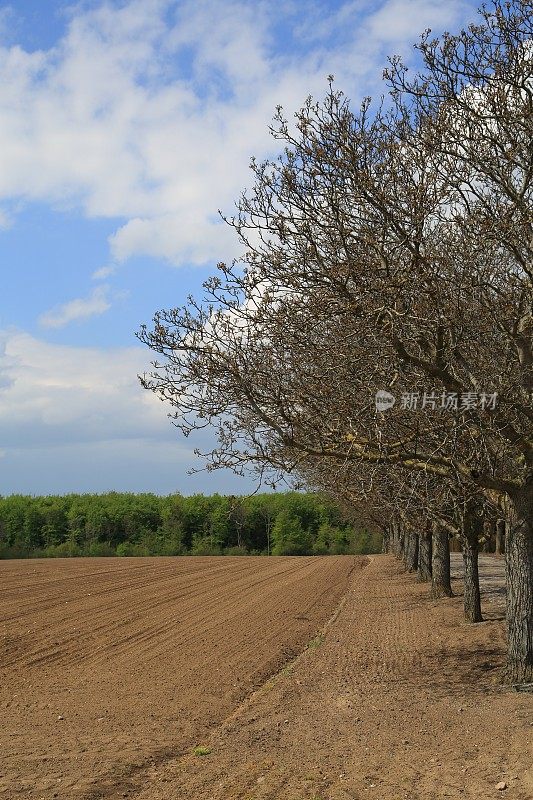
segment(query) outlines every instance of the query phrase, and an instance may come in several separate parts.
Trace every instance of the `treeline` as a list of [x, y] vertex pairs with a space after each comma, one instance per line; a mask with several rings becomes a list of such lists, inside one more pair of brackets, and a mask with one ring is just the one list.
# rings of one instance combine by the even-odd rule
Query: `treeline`
[[337, 505], [315, 494], [288, 493], [255, 495], [250, 497], [196, 495], [188, 497], [175, 494], [163, 497], [152, 494], [111, 493], [37, 497], [16, 495], [0, 498], [0, 558], [100, 556], [198, 555], [241, 555], [254, 554], [293, 555], [360, 554], [380, 551], [381, 543], [379, 536], [353, 526]]

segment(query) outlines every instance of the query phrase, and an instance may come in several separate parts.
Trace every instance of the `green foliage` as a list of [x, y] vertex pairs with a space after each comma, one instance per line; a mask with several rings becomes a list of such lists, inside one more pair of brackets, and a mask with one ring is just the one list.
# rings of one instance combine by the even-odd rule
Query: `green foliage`
[[245, 547], [241, 546], [231, 546], [233, 547], [228, 547], [224, 549], [224, 554], [230, 556], [243, 556], [251, 554], [247, 551]]
[[190, 553], [196, 556], [213, 556], [222, 555], [222, 549], [213, 538], [203, 536], [205, 537], [199, 537], [194, 540]]
[[68, 540], [58, 544], [52, 544], [45, 548], [40, 555], [43, 557], [62, 558], [74, 557], [84, 555], [81, 549], [75, 542]]
[[272, 551], [274, 555], [305, 555], [312, 552], [312, 539], [309, 530], [304, 529], [299, 516], [293, 511], [289, 509], [282, 509], [277, 516], [272, 531], [273, 548]]
[[317, 555], [324, 555], [331, 552], [330, 548], [335, 536], [337, 529], [332, 526], [329, 522], [322, 522], [319, 527], [313, 543], [313, 553]]
[[107, 557], [116, 555], [116, 553], [112, 546], [109, 542], [91, 542], [84, 553], [84, 555], [95, 557]]
[[377, 553], [381, 551], [381, 537], [377, 534], [364, 530], [358, 534], [353, 551], [354, 553], [363, 555], [368, 554]]
[[138, 544], [127, 541], [119, 544], [116, 549], [116, 555], [120, 557], [143, 556], [147, 556], [151, 554], [147, 546], [143, 544]]
[[211, 749], [209, 747], [203, 746], [198, 746], [194, 748], [194, 755], [201, 757], [209, 755], [211, 753]]
[[245, 555], [249, 554], [314, 555], [379, 552], [381, 548], [379, 538], [367, 531], [357, 531], [349, 523], [338, 506], [317, 495], [292, 492], [238, 497], [217, 495], [184, 497], [178, 494], [162, 497], [151, 494], [123, 494], [113, 492], [100, 495], [76, 495], [37, 497], [16, 495], [0, 498], [0, 558], [106, 556]]

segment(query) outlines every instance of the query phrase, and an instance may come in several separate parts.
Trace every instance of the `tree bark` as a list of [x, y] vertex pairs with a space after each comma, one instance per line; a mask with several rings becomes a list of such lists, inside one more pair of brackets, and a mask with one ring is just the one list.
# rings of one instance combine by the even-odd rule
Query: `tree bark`
[[447, 531], [441, 527], [438, 523], [434, 523], [432, 533], [432, 587], [431, 592], [432, 596], [436, 598], [453, 596], [450, 578], [450, 559], [449, 536]]
[[478, 558], [479, 552], [477, 542], [470, 542], [467, 537], [463, 537], [463, 544], [464, 582], [464, 612], [466, 620], [473, 623], [483, 622], [481, 606], [478, 565]]
[[385, 526], [382, 530], [382, 553], [387, 554], [391, 552], [391, 534], [389, 526]]
[[496, 523], [495, 534], [495, 555], [502, 555], [503, 551], [503, 547], [505, 539], [506, 533], [506, 523], [505, 519], [498, 519]]
[[400, 521], [396, 524], [398, 524], [398, 552], [397, 554], [400, 559], [403, 559], [405, 550], [405, 540], [406, 536], [404, 527]]
[[[494, 527], [493, 523], [490, 519], [486, 519], [483, 523], [483, 538], [484, 540], [482, 549], [485, 554], [491, 552], [492, 546]], [[478, 553], [480, 548], [478, 542]]]
[[509, 522], [505, 544], [507, 591], [507, 628], [508, 650], [506, 680], [513, 684], [533, 683], [533, 485], [511, 497]]
[[418, 568], [419, 548], [419, 535], [413, 531], [409, 530], [406, 533], [406, 543], [404, 557], [405, 566], [407, 571], [411, 573], [416, 572]]
[[478, 561], [480, 545], [480, 538], [482, 533], [487, 545], [487, 533], [490, 537], [489, 528], [489, 522], [485, 519], [482, 523], [479, 514], [479, 508], [472, 504], [467, 504], [464, 512], [461, 539], [464, 570], [464, 614], [467, 621], [474, 623], [483, 621], [481, 609], [481, 603], [479, 581]]
[[390, 552], [396, 556], [399, 556], [400, 549], [399, 540], [399, 524], [397, 519], [393, 519], [391, 522], [391, 545]]
[[420, 534], [419, 541], [418, 577], [419, 582], [430, 582], [432, 574], [432, 542], [431, 529], [426, 529], [424, 533]]
[[404, 567], [407, 571], [407, 555], [409, 550], [410, 542], [410, 531], [402, 526], [403, 530], [402, 529], [403, 534], [401, 542], [401, 559]]

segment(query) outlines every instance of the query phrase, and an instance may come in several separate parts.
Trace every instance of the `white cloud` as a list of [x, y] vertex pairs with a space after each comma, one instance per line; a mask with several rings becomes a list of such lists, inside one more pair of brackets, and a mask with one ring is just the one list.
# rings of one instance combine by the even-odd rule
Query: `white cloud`
[[40, 316], [39, 321], [42, 326], [48, 328], [61, 328], [73, 321], [87, 319], [93, 316], [101, 315], [111, 307], [111, 303], [109, 299], [109, 286], [103, 285], [95, 288], [91, 294], [86, 298], [80, 298], [74, 299], [45, 313]]
[[199, 218], [176, 218], [170, 215], [151, 219], [132, 219], [109, 239], [112, 255], [119, 261], [123, 261], [133, 255], [145, 255], [167, 259], [177, 264], [182, 260], [195, 265], [218, 259], [222, 253], [228, 259], [238, 255], [237, 242], [235, 235], [229, 227], [219, 221], [215, 222]]
[[163, 406], [154, 396], [141, 388], [136, 375], [147, 368], [150, 359], [149, 351], [139, 347], [106, 350], [51, 344], [20, 331], [0, 332], [0, 381], [4, 384], [0, 391], [0, 437], [3, 447], [37, 446], [47, 444], [54, 446], [67, 442], [99, 441], [168, 434], [169, 428]]
[[100, 268], [93, 272], [92, 276], [91, 276], [93, 280], [104, 280], [109, 277], [115, 273], [117, 268], [116, 265], [109, 265]]
[[426, 0], [388, 0], [377, 12], [370, 16], [368, 23], [369, 34], [376, 40], [394, 43], [415, 40], [419, 34], [427, 28], [442, 30], [454, 25], [460, 12], [465, 12], [472, 7], [465, 3], [458, 2], [446, 3], [437, 3]]
[[300, 22], [307, 8], [304, 3], [273, 4], [238, 0], [131, 0], [119, 3], [106, 2], [91, 11], [75, 5], [66, 36], [50, 51], [29, 53], [18, 47], [0, 47], [0, 200], [17, 198], [42, 201], [60, 207], [80, 207], [86, 215], [125, 219], [110, 241], [113, 253], [120, 260], [139, 253], [165, 258], [175, 264], [231, 258], [236, 242], [214, 219], [218, 208], [229, 211], [242, 188], [249, 183], [248, 161], [251, 154], [264, 155], [269, 148], [278, 149], [266, 131], [276, 104], [282, 103], [289, 114], [300, 106], [308, 93], [323, 95], [326, 75], [334, 72], [340, 85], [357, 101], [361, 95], [376, 89], [387, 48], [404, 49], [426, 25], [453, 24], [464, 16], [465, 5], [459, 0], [451, 0], [443, 6], [429, 0], [388, 0], [377, 9], [374, 3], [347, 2], [334, 11], [325, 1], [312, 4], [314, 17], [324, 21], [319, 37], [307, 37], [306, 46], [282, 52], [273, 48], [274, 28], [285, 25], [288, 36], [301, 43], [305, 38]]
[[188, 477], [185, 472], [194, 464], [199, 465], [192, 448], [210, 449], [209, 433], [204, 432], [190, 440], [180, 436], [167, 419], [168, 407], [139, 385], [137, 374], [149, 370], [150, 352], [142, 347], [116, 348], [108, 350], [50, 344], [21, 331], [11, 330], [0, 332], [0, 492], [61, 493], [72, 491], [152, 491], [165, 493], [178, 490], [190, 493], [202, 491], [224, 491], [236, 493], [251, 490], [251, 483], [224, 473]]

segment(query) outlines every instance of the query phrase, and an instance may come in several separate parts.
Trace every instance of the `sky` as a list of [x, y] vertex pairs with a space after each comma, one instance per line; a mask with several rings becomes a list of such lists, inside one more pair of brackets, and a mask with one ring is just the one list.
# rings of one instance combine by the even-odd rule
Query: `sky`
[[250, 157], [274, 156], [278, 150], [267, 129], [278, 103], [290, 117], [310, 94], [321, 99], [330, 73], [355, 106], [367, 95], [378, 97], [385, 90], [380, 78], [388, 55], [401, 54], [409, 65], [417, 64], [412, 45], [424, 29], [456, 31], [475, 17], [477, 3], [470, 0], [285, 0], [82, 0], [76, 4], [57, 0], [0, 1], [0, 495], [119, 491], [247, 493], [255, 484], [226, 472], [187, 474], [191, 467], [202, 467], [192, 450], [209, 447], [209, 433], [184, 439], [168, 420], [164, 405], [140, 387], [137, 375], [150, 368], [150, 351], [139, 343], [134, 334], [159, 309], [184, 305], [189, 294], [201, 297], [201, 285], [218, 263], [240, 255], [235, 233], [220, 222], [219, 209], [230, 214], [241, 191], [251, 184]]

